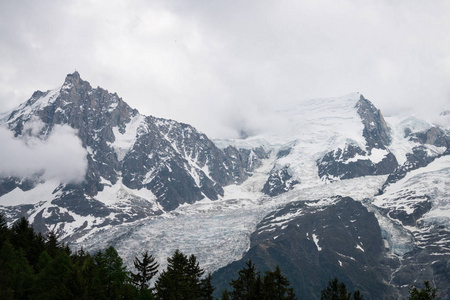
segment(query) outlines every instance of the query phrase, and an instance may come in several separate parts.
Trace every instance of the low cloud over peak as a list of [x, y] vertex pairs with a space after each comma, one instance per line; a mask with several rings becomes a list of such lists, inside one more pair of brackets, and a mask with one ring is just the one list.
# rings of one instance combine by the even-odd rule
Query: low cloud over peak
[[28, 177], [38, 174], [42, 174], [42, 179], [56, 179], [63, 183], [78, 183], [83, 182], [87, 167], [86, 150], [82, 147], [81, 140], [78, 138], [76, 130], [67, 125], [56, 125], [48, 136], [40, 137], [38, 135], [44, 124], [39, 120], [33, 120], [24, 127], [24, 134], [14, 138], [13, 132], [4, 127], [0, 127], [0, 139], [2, 142], [2, 147], [0, 147], [0, 176], [13, 176], [21, 178]]

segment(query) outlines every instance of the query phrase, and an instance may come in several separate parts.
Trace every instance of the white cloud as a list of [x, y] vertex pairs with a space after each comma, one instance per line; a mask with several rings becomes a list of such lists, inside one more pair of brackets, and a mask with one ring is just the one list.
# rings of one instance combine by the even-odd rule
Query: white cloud
[[264, 119], [280, 102], [319, 97], [338, 96], [359, 90], [387, 115], [409, 109], [422, 113], [434, 113], [450, 103], [450, 35], [449, 1], [355, 1], [351, 0], [277, 1], [118, 1], [77, 1], [70, 4], [47, 0], [36, 2], [1, 1], [0, 7], [0, 104], [5, 111], [24, 101], [37, 89], [49, 89], [61, 83], [65, 74], [78, 70], [84, 79], [118, 93], [124, 100], [144, 113], [174, 119], [192, 124], [211, 136], [236, 136], [243, 125], [249, 130], [269, 122]]
[[43, 122], [35, 120], [27, 123], [24, 129], [25, 134], [22, 136], [14, 137], [13, 132], [3, 127], [0, 127], [0, 139], [2, 142], [2, 147], [0, 147], [0, 176], [16, 176], [21, 178], [31, 176], [37, 173], [43, 173], [43, 179], [57, 179], [64, 183], [74, 182], [78, 183], [83, 181], [87, 167], [86, 150], [83, 148], [80, 140], [76, 134], [76, 130], [67, 125], [56, 125], [50, 135], [44, 139], [37, 137], [37, 133], [43, 128]]

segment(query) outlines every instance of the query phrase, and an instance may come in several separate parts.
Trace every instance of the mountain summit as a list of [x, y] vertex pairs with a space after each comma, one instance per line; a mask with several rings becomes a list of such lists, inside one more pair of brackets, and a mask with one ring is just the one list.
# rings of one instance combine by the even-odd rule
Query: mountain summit
[[[191, 203], [203, 199], [216, 200], [223, 195], [223, 185], [242, 183], [260, 163], [266, 154], [262, 148], [254, 150], [241, 150], [231, 147], [221, 150], [206, 136], [187, 124], [140, 114], [137, 110], [133, 109], [116, 94], [100, 88], [94, 88], [76, 72], [68, 75], [60, 88], [44, 92], [36, 91], [30, 99], [10, 114], [6, 121], [6, 125], [18, 137], [24, 135], [24, 128], [36, 119], [43, 123], [37, 135], [42, 139], [51, 134], [56, 125], [65, 124], [77, 130], [77, 135], [86, 151], [87, 167], [83, 182], [78, 184], [71, 183], [66, 184], [43, 182], [37, 178], [31, 184], [35, 189], [50, 184], [56, 185], [45, 189], [49, 191], [34, 203], [24, 202], [19, 204], [35, 206], [26, 214], [34, 217], [34, 222], [40, 225], [40, 230], [45, 231], [51, 228], [64, 236], [68, 234], [72, 235], [78, 230], [83, 230], [112, 223], [128, 222], [174, 209], [184, 203]], [[23, 178], [5, 177], [0, 182], [0, 197], [16, 189], [23, 188]], [[64, 229], [75, 220], [80, 220], [77, 228]], [[99, 217], [94, 224], [90, 222], [90, 216]]]

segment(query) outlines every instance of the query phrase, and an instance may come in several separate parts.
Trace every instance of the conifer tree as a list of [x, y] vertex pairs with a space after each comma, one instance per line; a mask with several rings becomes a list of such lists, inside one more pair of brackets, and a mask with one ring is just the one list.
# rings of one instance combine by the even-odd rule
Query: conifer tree
[[287, 279], [281, 272], [281, 270], [277, 264], [275, 271], [271, 272], [269, 271], [265, 273], [264, 280], [264, 296], [266, 299], [281, 300], [281, 299], [286, 300], [291, 300], [296, 299], [295, 294], [293, 288], [289, 287], [290, 283]]
[[[70, 273], [73, 269], [73, 265], [71, 261], [69, 256], [65, 252], [61, 252], [58, 256], [53, 259], [51, 257], [49, 262], [45, 266], [39, 273], [35, 284], [35, 295], [32, 297], [35, 299], [64, 299], [65, 291], [65, 286], [69, 278]], [[42, 259], [42, 255], [39, 257]]]
[[98, 294], [102, 291], [98, 274], [99, 274], [99, 270], [96, 265], [94, 259], [91, 255], [86, 255], [83, 261], [79, 265], [83, 285], [86, 290], [87, 299], [99, 299]]
[[178, 250], [176, 250], [172, 257], [167, 258], [168, 264], [167, 269], [162, 272], [156, 282], [155, 287], [156, 290], [155, 299], [172, 299], [176, 300], [187, 299], [211, 299], [211, 295], [212, 287], [210, 281], [210, 275], [202, 281], [202, 277], [205, 272], [200, 268], [195, 256], [191, 255], [189, 258]]
[[221, 300], [230, 300], [230, 294], [226, 288], [222, 293], [221, 298]]
[[138, 272], [132, 274], [133, 283], [141, 290], [148, 289], [149, 287], [149, 281], [157, 274], [159, 265], [158, 264], [153, 256], [148, 254], [148, 252], [145, 252], [141, 254], [142, 256], [142, 261], [137, 257], [134, 258], [134, 265], [137, 271]]
[[2, 246], [5, 241], [9, 239], [9, 230], [8, 228], [6, 219], [2, 213], [0, 213], [0, 247]]
[[5, 299], [12, 297], [15, 299], [27, 299], [30, 295], [32, 288], [34, 278], [32, 268], [30, 267], [22, 249], [15, 250], [9, 241], [5, 241], [0, 250], [0, 272], [2, 280], [5, 285], [0, 287], [0, 292], [5, 295]]
[[425, 286], [426, 287], [419, 290], [415, 287], [411, 286], [409, 290], [409, 295], [408, 300], [431, 300], [438, 299], [437, 296], [437, 288], [432, 288], [428, 281], [423, 282]]
[[47, 233], [47, 238], [45, 243], [46, 249], [46, 250], [50, 256], [50, 257], [55, 258], [59, 252], [61, 248], [60, 246], [61, 246], [57, 239], [57, 237], [53, 230]]
[[34, 267], [36, 273], [40, 273], [43, 269], [49, 265], [52, 260], [52, 259], [48, 253], [48, 252], [44, 250], [44, 251], [41, 252], [37, 262]]
[[353, 300], [364, 300], [364, 298], [362, 294], [361, 294], [359, 290], [355, 290], [357, 291], [354, 291], [353, 296]]
[[321, 291], [321, 300], [352, 300], [350, 299], [357, 300], [363, 299], [365, 298], [361, 295], [359, 290], [354, 291], [353, 295], [347, 291], [346, 285], [342, 282], [341, 282], [336, 278], [332, 279], [328, 283], [327, 287]]
[[212, 277], [212, 276], [210, 272], [206, 277], [201, 280], [200, 285], [200, 291], [199, 300], [211, 300], [215, 299], [213, 297], [214, 288], [211, 283]]
[[251, 260], [248, 260], [244, 268], [238, 271], [238, 278], [231, 281], [230, 285], [232, 289], [230, 292], [226, 290], [222, 293], [222, 300], [239, 300], [243, 299], [248, 300], [294, 300], [296, 297], [293, 288], [289, 287], [290, 283], [285, 276], [281, 274], [281, 270], [278, 265], [274, 271], [266, 271], [264, 277], [262, 277]]
[[255, 266], [251, 260], [246, 262], [246, 267], [238, 271], [238, 278], [231, 281], [230, 285], [233, 291], [229, 292], [230, 299], [234, 300], [241, 299], [262, 299], [262, 284], [260, 275], [257, 271]]
[[340, 283], [337, 278], [333, 278], [335, 279], [330, 280], [327, 287], [321, 291], [321, 300], [350, 300], [351, 294], [347, 293], [347, 291], [346, 287], [344, 283]]
[[15, 249], [21, 248], [24, 252], [27, 259], [30, 265], [34, 266], [37, 262], [40, 254], [45, 248], [45, 240], [41, 233], [36, 234], [26, 218], [22, 217], [12, 225], [10, 232], [10, 240]]
[[100, 283], [106, 291], [106, 296], [113, 299], [120, 298], [120, 293], [122, 289], [124, 284], [129, 280], [127, 272], [122, 260], [113, 246], [109, 246], [104, 252], [100, 251], [94, 257], [96, 264], [99, 268], [99, 272], [98, 276]]
[[98, 276], [98, 268], [95, 264], [93, 257], [82, 249], [70, 257], [74, 265], [74, 268], [70, 275], [66, 285], [66, 290], [67, 298], [74, 299], [100, 299], [104, 298], [101, 294], [103, 290], [100, 284]]

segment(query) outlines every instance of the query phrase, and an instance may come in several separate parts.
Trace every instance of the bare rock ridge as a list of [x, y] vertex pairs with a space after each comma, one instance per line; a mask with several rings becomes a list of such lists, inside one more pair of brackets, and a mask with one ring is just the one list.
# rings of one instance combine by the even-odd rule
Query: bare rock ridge
[[389, 132], [389, 129], [382, 115], [380, 110], [375, 107], [369, 100], [365, 99], [363, 95], [361, 95], [359, 100], [356, 105], [357, 111], [359, 115], [364, 126], [363, 135], [367, 142], [367, 148], [369, 151], [374, 148], [384, 149], [392, 142], [392, 138]]

